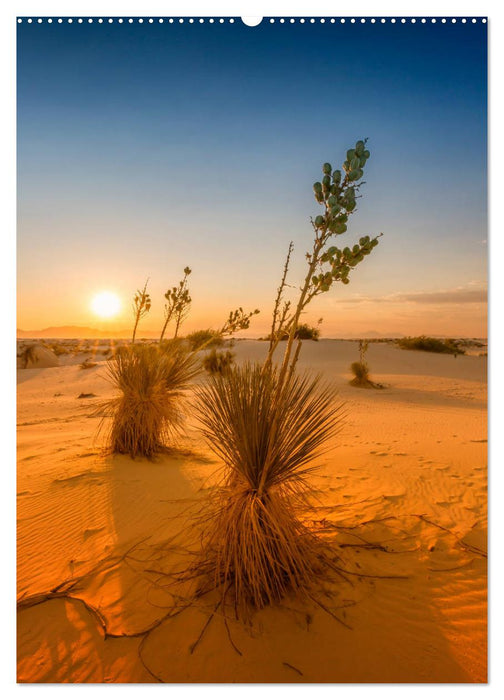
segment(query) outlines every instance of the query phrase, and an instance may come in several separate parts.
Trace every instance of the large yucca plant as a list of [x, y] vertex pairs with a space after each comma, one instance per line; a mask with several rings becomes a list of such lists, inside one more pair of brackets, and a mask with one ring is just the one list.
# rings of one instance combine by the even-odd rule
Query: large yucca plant
[[[323, 213], [311, 220], [314, 234], [311, 251], [306, 253], [307, 271], [297, 301], [284, 300], [290, 261], [294, 246], [290, 244], [274, 306], [268, 355], [263, 365], [248, 365], [234, 368], [224, 377], [213, 377], [208, 386], [199, 391], [199, 416], [205, 436], [214, 452], [222, 458], [228, 470], [224, 485], [218, 493], [215, 517], [204, 529], [202, 554], [196, 569], [204, 575], [200, 590], [205, 591], [212, 586], [222, 587], [223, 597], [233, 590], [237, 611], [243, 603], [258, 608], [281, 599], [288, 590], [305, 591], [318, 581], [320, 571], [332, 561], [324, 552], [320, 540], [301, 521], [300, 499], [307, 489], [306, 478], [315, 457], [338, 426], [342, 408], [334, 403], [334, 393], [321, 387], [318, 380], [299, 376], [296, 370], [302, 343], [299, 331], [302, 314], [310, 302], [338, 282], [349, 284], [351, 271], [378, 245], [378, 237], [363, 236], [353, 248], [330, 245], [331, 240], [346, 232], [349, 218], [355, 210], [365, 166], [370, 155], [365, 141], [359, 141], [348, 152], [342, 171], [332, 169], [331, 163], [323, 163], [323, 180], [313, 184], [315, 199], [323, 208]], [[287, 338], [282, 360], [277, 367], [273, 358], [281, 340]]]
[[224, 486], [219, 491], [211, 524], [207, 527], [203, 544], [203, 557], [198, 565], [205, 582], [233, 593], [237, 609], [260, 608], [267, 604], [277, 602], [289, 591], [307, 591], [327, 563], [324, 552], [317, 539], [299, 517], [299, 507], [307, 489], [306, 476], [313, 468], [313, 459], [320, 454], [327, 439], [336, 432], [341, 420], [341, 404], [335, 405], [332, 390], [320, 388], [319, 379], [291, 374], [288, 380], [280, 388], [278, 370], [254, 364], [246, 364], [232, 370], [226, 377], [214, 376], [208, 385], [197, 390], [199, 420], [212, 449], [225, 463], [227, 470]]
[[132, 457], [140, 456], [151, 457], [173, 441], [180, 430], [182, 424], [181, 401], [183, 394], [199, 371], [199, 363], [193, 353], [188, 351], [184, 343], [172, 342], [159, 345], [133, 345], [122, 348], [115, 356], [108, 361], [108, 376], [113, 385], [119, 391], [119, 396], [106, 403], [107, 407], [112, 414], [112, 420], [108, 437], [109, 446], [113, 452], [128, 454]]

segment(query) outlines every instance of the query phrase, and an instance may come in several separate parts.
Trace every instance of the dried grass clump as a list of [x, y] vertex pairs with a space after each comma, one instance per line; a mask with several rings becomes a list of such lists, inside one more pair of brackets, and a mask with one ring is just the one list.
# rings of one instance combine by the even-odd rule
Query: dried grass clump
[[108, 375], [115, 388], [120, 392], [120, 396], [106, 403], [113, 417], [108, 440], [111, 450], [116, 453], [128, 454], [133, 458], [138, 455], [150, 458], [162, 449], [177, 436], [184, 420], [181, 411], [181, 402], [184, 392], [199, 371], [199, 366], [193, 355], [181, 343], [165, 344], [161, 346], [145, 345], [134, 345], [122, 348], [115, 356], [108, 361]]
[[417, 337], [409, 337], [397, 339], [396, 342], [400, 348], [410, 350], [421, 350], [423, 351], [457, 355], [459, 354], [464, 355], [466, 350], [462, 347], [462, 342], [455, 339], [442, 339], [424, 336]]
[[320, 541], [299, 518], [308, 491], [306, 477], [314, 468], [311, 464], [328, 438], [336, 433], [342, 418], [341, 405], [335, 405], [333, 391], [321, 387], [318, 379], [292, 373], [280, 386], [276, 368], [247, 364], [234, 368], [225, 376], [212, 376], [208, 385], [198, 390], [198, 415], [205, 436], [215, 454], [224, 460], [227, 470], [226, 479], [215, 502], [213, 516], [204, 534], [202, 551], [196, 569], [201, 577], [201, 591], [219, 587], [224, 597], [231, 592], [237, 610], [258, 609], [281, 600], [289, 592], [308, 593], [332, 560]]
[[217, 351], [214, 347], [210, 352], [205, 355], [202, 362], [202, 365], [205, 371], [212, 375], [215, 374], [219, 374], [223, 375], [228, 373], [234, 363], [235, 357], [235, 353], [228, 350], [226, 351]]
[[350, 368], [352, 373], [353, 373], [354, 377], [350, 382], [351, 385], [356, 386], [370, 385], [369, 370], [368, 365], [363, 362], [358, 362], [356, 361], [351, 364]]
[[79, 367], [84, 370], [93, 368], [97, 366], [97, 363], [90, 361], [92, 360], [87, 359], [80, 363]]

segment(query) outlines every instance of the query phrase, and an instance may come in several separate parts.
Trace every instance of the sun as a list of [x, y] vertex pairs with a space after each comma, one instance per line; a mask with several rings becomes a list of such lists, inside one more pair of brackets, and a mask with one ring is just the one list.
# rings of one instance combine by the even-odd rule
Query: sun
[[121, 303], [119, 298], [115, 293], [107, 291], [103, 291], [96, 294], [91, 301], [91, 310], [97, 315], [103, 318], [109, 318], [115, 316], [119, 311], [121, 307]]

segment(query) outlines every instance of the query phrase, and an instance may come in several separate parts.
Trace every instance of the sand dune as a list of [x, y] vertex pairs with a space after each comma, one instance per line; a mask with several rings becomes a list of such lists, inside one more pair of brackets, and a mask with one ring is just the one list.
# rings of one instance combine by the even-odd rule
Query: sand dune
[[46, 368], [55, 367], [59, 365], [58, 359], [55, 353], [48, 348], [38, 343], [21, 343], [18, 349], [17, 364], [17, 369], [23, 369]]
[[[22, 682], [484, 682], [486, 678], [486, 561], [487, 505], [486, 357], [448, 356], [401, 350], [387, 344], [371, 344], [367, 356], [372, 378], [386, 387], [380, 390], [351, 388], [349, 364], [358, 358], [357, 342], [330, 340], [304, 344], [300, 367], [314, 367], [333, 383], [347, 406], [347, 420], [313, 478], [314, 493], [307, 516], [328, 540], [338, 543], [347, 578], [329, 586], [332, 597], [302, 604], [294, 599], [256, 614], [250, 627], [215, 613], [200, 640], [199, 636], [215, 608], [215, 598], [187, 606], [188, 586], [166, 583], [155, 571], [175, 570], [185, 558], [181, 548], [187, 528], [187, 510], [209, 495], [219, 466], [191, 421], [179, 450], [150, 461], [104, 454], [96, 410], [110, 394], [103, 356], [95, 351], [96, 367], [81, 370], [82, 353], [62, 355], [61, 366], [20, 370], [18, 374], [18, 652], [18, 679]], [[267, 347], [260, 341], [239, 341], [235, 347], [238, 360], [263, 358]], [[160, 547], [176, 534], [176, 542]]]

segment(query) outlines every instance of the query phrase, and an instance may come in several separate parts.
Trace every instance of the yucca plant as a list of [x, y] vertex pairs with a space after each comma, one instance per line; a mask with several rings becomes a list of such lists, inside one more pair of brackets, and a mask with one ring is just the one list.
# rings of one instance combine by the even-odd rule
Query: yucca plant
[[359, 354], [360, 358], [358, 362], [353, 362], [350, 367], [351, 372], [353, 373], [354, 377], [349, 383], [353, 386], [357, 386], [364, 387], [372, 385], [369, 375], [369, 368], [365, 360], [365, 355], [368, 348], [368, 341], [363, 340], [359, 340]]
[[164, 308], [165, 318], [159, 341], [162, 342], [167, 328], [171, 320], [175, 320], [175, 325], [174, 338], [177, 338], [180, 327], [183, 321], [188, 315], [192, 301], [188, 287], [188, 277], [192, 271], [187, 265], [184, 269], [184, 276], [177, 286], [168, 289], [164, 296], [167, 301]]
[[112, 421], [108, 437], [109, 446], [113, 452], [128, 454], [133, 458], [138, 455], [150, 458], [170, 444], [180, 432], [183, 420], [181, 409], [181, 400], [186, 390], [199, 371], [199, 364], [194, 355], [181, 343], [176, 342], [159, 345], [133, 345], [122, 348], [108, 362], [108, 377], [120, 395], [107, 403], [108, 412], [112, 412]]
[[151, 301], [150, 296], [147, 292], [148, 278], [142, 290], [138, 289], [135, 295], [132, 306], [134, 321], [134, 326], [132, 336], [132, 343], [134, 343], [139, 322], [150, 310], [151, 306]]
[[340, 423], [342, 404], [335, 405], [330, 389], [320, 389], [319, 379], [292, 374], [279, 391], [278, 371], [271, 367], [266, 370], [258, 364], [246, 364], [224, 376], [215, 375], [207, 386], [197, 390], [198, 415], [204, 434], [215, 454], [222, 459], [227, 469], [224, 486], [220, 489], [213, 518], [204, 540], [204, 555], [199, 566], [204, 579], [233, 592], [237, 609], [258, 608], [279, 601], [290, 590], [308, 589], [327, 562], [317, 539], [298, 517], [299, 508], [307, 488], [306, 477], [313, 468], [313, 459], [321, 454], [325, 441], [336, 432]]
[[22, 368], [25, 369], [27, 368], [29, 363], [33, 364], [36, 360], [36, 345], [28, 345], [23, 347], [21, 351], [18, 356], [22, 364]]
[[370, 383], [369, 373], [369, 369], [367, 363], [358, 362], [356, 361], [351, 364], [350, 368], [352, 373], [353, 373], [354, 377], [350, 382], [351, 385], [356, 386], [364, 386]]
[[[329, 290], [334, 282], [349, 283], [349, 274], [377, 245], [378, 239], [365, 236], [352, 249], [329, 246], [330, 239], [346, 232], [348, 219], [354, 211], [364, 167], [370, 155], [364, 140], [348, 151], [343, 168], [345, 176], [326, 162], [323, 166], [323, 181], [314, 183], [315, 200], [324, 207], [324, 213], [311, 220], [314, 233], [312, 251], [306, 253], [308, 269], [296, 304], [284, 299], [293, 244], [290, 244], [274, 306], [268, 355], [264, 363], [234, 367], [225, 378], [216, 376], [197, 392], [199, 418], [210, 447], [224, 462], [226, 473], [224, 483], [217, 496], [215, 517], [204, 527], [202, 553], [193, 571], [202, 575], [200, 592], [215, 587], [221, 588], [223, 600], [232, 593], [237, 612], [279, 601], [288, 591], [307, 592], [317, 581], [321, 572], [332, 563], [319, 539], [301, 519], [300, 501], [308, 488], [307, 476], [314, 467], [314, 460], [337, 430], [342, 418], [341, 406], [330, 388], [322, 386], [319, 380], [299, 375], [296, 370], [302, 343], [299, 332], [301, 315], [313, 298]], [[281, 364], [275, 365], [274, 354], [285, 336], [287, 341]]]
[[[154, 345], [134, 343], [138, 322], [150, 309], [151, 303], [146, 281], [143, 290], [138, 290], [134, 300], [135, 321], [132, 344], [119, 349], [108, 362], [108, 377], [119, 394], [99, 409], [101, 413], [112, 414], [112, 419], [108, 436], [109, 447], [114, 452], [150, 458], [174, 442], [182, 427], [183, 419], [181, 404], [184, 394], [201, 369], [201, 358], [197, 352], [205, 347], [205, 343], [196, 349], [182, 339], [162, 340], [170, 319], [174, 319], [178, 327], [187, 313], [191, 301], [187, 287], [187, 278], [191, 271], [186, 266], [183, 279], [173, 293], [165, 295], [169, 302], [160, 341]], [[251, 317], [259, 311], [245, 313], [241, 307], [231, 313], [217, 334], [220, 338], [233, 335], [237, 331], [249, 327]]]
[[212, 375], [216, 374], [225, 375], [229, 372], [235, 360], [235, 353], [229, 350], [223, 351], [219, 351], [215, 348], [214, 348], [204, 356], [202, 363], [203, 368], [207, 372]]

